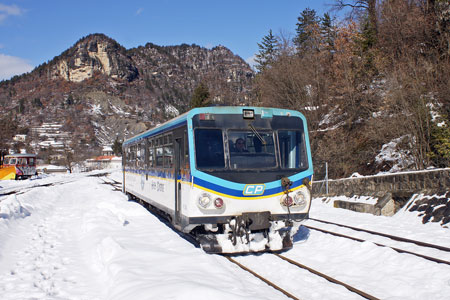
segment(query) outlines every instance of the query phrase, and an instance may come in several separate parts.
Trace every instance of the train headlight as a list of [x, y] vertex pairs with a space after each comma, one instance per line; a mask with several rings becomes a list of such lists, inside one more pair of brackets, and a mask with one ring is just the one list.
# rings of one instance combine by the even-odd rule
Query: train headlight
[[224, 201], [220, 198], [216, 198], [214, 201], [214, 206], [218, 209], [222, 208], [224, 203]]
[[291, 207], [294, 203], [294, 201], [291, 196], [287, 195], [283, 195], [280, 202], [282, 203], [280, 204], [287, 207]]
[[199, 196], [198, 201], [199, 206], [203, 208], [207, 208], [211, 203], [211, 198], [209, 194], [204, 193]]
[[309, 191], [305, 188], [301, 188], [300, 190], [295, 193], [294, 198], [294, 202], [296, 206], [300, 209], [304, 209], [307, 205], [310, 197], [309, 195]]

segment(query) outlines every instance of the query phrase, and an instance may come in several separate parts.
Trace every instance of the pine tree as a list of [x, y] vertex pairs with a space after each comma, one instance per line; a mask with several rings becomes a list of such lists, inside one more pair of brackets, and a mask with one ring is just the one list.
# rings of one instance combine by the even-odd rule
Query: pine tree
[[207, 86], [202, 81], [195, 89], [191, 98], [190, 107], [190, 108], [203, 107], [209, 106], [211, 104], [210, 97], [210, 93]]
[[314, 9], [307, 8], [303, 10], [298, 18], [298, 21], [296, 30], [297, 34], [294, 39], [294, 43], [299, 51], [303, 49], [308, 48], [308, 41], [311, 37], [311, 33], [312, 27], [319, 23], [319, 19]]
[[325, 13], [323, 17], [321, 19], [321, 23], [320, 25], [321, 29], [321, 33], [323, 37], [324, 42], [328, 51], [334, 49], [334, 43], [336, 36], [336, 30], [334, 26], [333, 25], [333, 21], [329, 14]]
[[66, 100], [66, 104], [68, 105], [72, 105], [74, 104], [74, 100], [72, 94], [69, 94]]
[[112, 147], [113, 153], [116, 155], [122, 155], [122, 142], [119, 141], [117, 136]]
[[277, 53], [279, 49], [277, 39], [273, 35], [271, 30], [269, 30], [269, 34], [263, 37], [262, 43], [258, 43], [259, 52], [256, 56], [255, 60], [258, 65], [254, 66], [260, 71], [262, 71], [269, 66], [275, 61]]
[[25, 111], [25, 98], [24, 100], [23, 98], [19, 100], [18, 112], [19, 114], [23, 114]]

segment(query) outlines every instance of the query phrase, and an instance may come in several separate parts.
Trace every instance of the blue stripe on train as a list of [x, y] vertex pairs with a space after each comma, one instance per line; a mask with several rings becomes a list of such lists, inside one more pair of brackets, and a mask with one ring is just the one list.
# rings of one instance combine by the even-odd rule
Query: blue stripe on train
[[[219, 193], [235, 197], [256, 198], [277, 194], [283, 192], [283, 187], [282, 189], [281, 184], [274, 188], [266, 189], [262, 195], [252, 196], [243, 196], [243, 190], [246, 185], [242, 184], [242, 188], [237, 190], [229, 188], [225, 186], [215, 184], [211, 182], [203, 180], [197, 177], [194, 177], [194, 184], [198, 185], [198, 186], [209, 190], [216, 191]], [[293, 182], [291, 188], [295, 188], [303, 184], [303, 177], [301, 179]]]
[[[254, 196], [243, 195], [245, 184], [239, 184], [222, 180], [220, 182], [227, 182], [230, 184], [216, 184], [210, 181], [204, 180], [198, 177], [193, 177], [193, 183], [201, 188], [207, 189], [213, 191], [226, 195], [234, 197], [255, 198], [273, 195], [275, 194], [282, 193], [283, 189], [279, 183], [280, 181], [265, 183], [266, 188], [263, 194]], [[148, 175], [153, 177], [157, 177], [163, 179], [174, 179], [174, 175], [173, 171], [140, 170], [128, 168], [124, 171], [144, 175]], [[290, 177], [291, 180], [294, 180], [291, 188], [295, 188], [303, 184], [304, 177], [311, 180], [311, 175], [298, 176], [302, 173]], [[191, 174], [184, 174], [178, 178], [184, 181], [191, 182]], [[231, 188], [228, 186], [233, 186], [238, 188]], [[267, 188], [267, 186], [272, 186], [272, 188]]]

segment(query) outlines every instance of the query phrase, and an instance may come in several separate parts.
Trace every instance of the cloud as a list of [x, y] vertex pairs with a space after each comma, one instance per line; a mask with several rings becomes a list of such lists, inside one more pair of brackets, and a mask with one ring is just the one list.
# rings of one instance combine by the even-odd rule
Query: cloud
[[139, 8], [136, 12], [136, 13], [134, 14], [139, 15], [145, 10], [143, 8]]
[[5, 5], [0, 3], [0, 23], [10, 16], [19, 16], [23, 14], [24, 12], [25, 11], [16, 5]]
[[16, 75], [18, 75], [31, 71], [34, 67], [31, 65], [25, 60], [21, 58], [17, 57], [0, 54], [0, 80], [6, 80]]

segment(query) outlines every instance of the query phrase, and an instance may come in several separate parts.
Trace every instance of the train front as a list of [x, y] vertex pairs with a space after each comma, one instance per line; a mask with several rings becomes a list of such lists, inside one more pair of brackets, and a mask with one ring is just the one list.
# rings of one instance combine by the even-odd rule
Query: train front
[[192, 232], [206, 252], [215, 253], [224, 253], [278, 251], [291, 248], [293, 237], [299, 226], [299, 221], [308, 217], [311, 200], [311, 182], [313, 171], [306, 120], [301, 113], [290, 110], [263, 108], [226, 107], [197, 109], [193, 111], [189, 126], [193, 133], [189, 139], [191, 154], [192, 189], [190, 193], [189, 222]]

